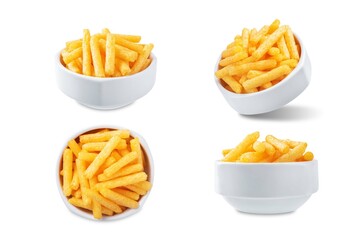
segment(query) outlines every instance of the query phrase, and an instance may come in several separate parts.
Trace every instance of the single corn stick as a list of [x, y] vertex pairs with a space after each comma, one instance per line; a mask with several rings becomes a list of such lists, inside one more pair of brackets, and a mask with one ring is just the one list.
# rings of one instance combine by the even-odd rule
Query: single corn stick
[[277, 43], [278, 48], [279, 48], [284, 60], [290, 59], [290, 55], [287, 45], [285, 41], [284, 36], [283, 36], [281, 37], [280, 37]]
[[298, 60], [294, 59], [290, 59], [282, 61], [281, 61], [279, 65], [281, 66], [286, 65], [287, 65], [291, 68], [293, 69], [297, 66], [298, 62]]
[[253, 78], [261, 75], [265, 73], [266, 73], [266, 71], [252, 70], [248, 71], [248, 72], [246, 76], [248, 79], [252, 79]]
[[240, 143], [226, 155], [222, 161], [227, 162], [233, 162], [239, 159], [240, 155], [242, 155], [250, 145], [254, 143], [259, 137], [259, 132], [254, 132], [254, 133], [247, 135], [241, 143]]
[[249, 38], [249, 30], [247, 28], [243, 28], [242, 33], [242, 34], [243, 50], [247, 52], [248, 54]]
[[248, 56], [247, 52], [241, 51], [243, 52], [236, 53], [235, 55], [227, 57], [227, 58], [222, 59], [219, 63], [220, 66], [224, 67], [231, 64], [238, 62], [248, 57]]
[[[71, 198], [67, 201], [69, 201], [69, 203], [77, 207], [85, 209], [92, 211], [92, 207], [87, 206], [89, 205], [84, 204], [83, 200], [81, 199]], [[103, 207], [102, 206], [101, 212], [102, 210], [102, 213], [106, 215], [111, 216], [113, 215], [113, 211], [107, 208]]]
[[117, 36], [122, 38], [128, 41], [136, 43], [140, 42], [141, 38], [141, 36], [133, 35], [132, 35], [116, 34], [116, 38]]
[[113, 175], [123, 167], [130, 163], [131, 162], [138, 158], [139, 154], [138, 156], [137, 152], [130, 152], [130, 153], [123, 157], [115, 163], [113, 164], [103, 171], [103, 172], [106, 177], [110, 177]]
[[93, 190], [89, 189], [85, 189], [85, 191], [83, 194], [87, 195], [89, 197], [93, 200], [99, 202], [101, 205], [106, 207], [116, 213], [121, 213], [122, 211], [122, 210], [117, 204], [102, 196], [97, 192]]
[[98, 154], [96, 153], [90, 153], [83, 149], [83, 150], [80, 151], [78, 155], [78, 158], [83, 161], [87, 162], [91, 162], [96, 158]]
[[137, 153], [137, 163], [141, 164], [142, 166], [143, 164], [142, 153], [141, 153], [142, 151], [140, 143], [138, 138], [136, 136], [134, 139], [130, 140], [130, 145], [131, 151], [133, 151]]
[[101, 194], [102, 195], [106, 198], [121, 206], [124, 206], [130, 208], [138, 208], [139, 205], [138, 202], [119, 193], [106, 188], [103, 188], [99, 190]]
[[305, 152], [303, 156], [305, 161], [310, 161], [314, 159], [314, 154], [312, 152], [308, 151], [309, 152]]
[[274, 31], [278, 29], [280, 25], [280, 21], [277, 19], [275, 19], [269, 27], [268, 34], [272, 34]]
[[80, 189], [79, 188], [79, 179], [76, 165], [75, 163], [73, 167], [74, 168], [72, 180], [70, 185], [71, 187], [71, 189], [76, 190]]
[[130, 134], [129, 130], [112, 130], [110, 131], [98, 133], [85, 134], [80, 136], [80, 141], [81, 143], [96, 142], [102, 142], [110, 140], [113, 136], [117, 135], [124, 139], [125, 138], [129, 138]]
[[274, 148], [278, 149], [281, 153], [288, 153], [289, 149], [289, 146], [282, 141], [278, 139], [271, 135], [267, 135], [269, 136], [266, 136], [266, 141], [274, 146]]
[[147, 174], [143, 172], [138, 172], [140, 173], [136, 173], [122, 177], [121, 177], [107, 181], [96, 184], [96, 189], [107, 188], [111, 189], [112, 188], [116, 188], [118, 187], [130, 185], [138, 182], [147, 180]]
[[63, 60], [65, 64], [68, 64], [78, 58], [82, 57], [82, 47], [79, 47], [75, 49], [70, 52], [64, 56], [63, 55]]
[[230, 48], [223, 51], [222, 53], [222, 57], [223, 59], [234, 55], [242, 51], [243, 50], [244, 52], [244, 49], [243, 48], [239, 46], [235, 46], [235, 47]]
[[232, 90], [236, 93], [241, 93], [242, 91], [242, 87], [240, 83], [236, 81], [233, 77], [229, 76], [226, 76], [222, 78], [223, 81], [229, 85]]
[[105, 77], [105, 74], [103, 66], [103, 62], [100, 50], [99, 41], [98, 37], [95, 35], [90, 37], [90, 46], [92, 58], [92, 60], [94, 68], [94, 75], [97, 77]]
[[106, 76], [113, 76], [115, 71], [115, 36], [112, 34], [108, 33], [107, 36], [106, 43], [106, 47], [105, 66], [105, 72]]
[[301, 157], [304, 153], [306, 149], [307, 145], [306, 143], [300, 143], [299, 145], [292, 149], [288, 152], [284, 154], [274, 161], [277, 162], [292, 162]]
[[88, 29], [84, 29], [83, 32], [83, 38], [82, 42], [83, 56], [82, 55], [83, 60], [82, 71], [84, 75], [91, 76], [93, 71], [92, 63], [92, 59], [90, 42], [91, 36], [90, 37], [90, 32]]
[[70, 52], [82, 46], [82, 39], [77, 39], [79, 40], [75, 40], [66, 42], [66, 48], [68, 52]]
[[[101, 219], [102, 217], [102, 209], [101, 204], [97, 201], [93, 199], [92, 200], [92, 209], [93, 215], [95, 219]], [[97, 183], [98, 182], [96, 177], [91, 177], [93, 178], [89, 179], [89, 183], [90, 189], [94, 190], [94, 187]]]
[[80, 146], [77, 143], [73, 138], [72, 141], [71, 139], [68, 143], [68, 146], [72, 151], [77, 158], [78, 156], [78, 154], [81, 150]]
[[284, 34], [284, 37], [291, 57], [291, 59], [294, 59], [299, 60], [299, 55], [297, 47], [295, 41], [294, 36], [290, 27], [288, 26], [287, 25], [287, 30]]
[[108, 141], [106, 145], [101, 151], [98, 155], [86, 170], [85, 172], [85, 176], [89, 179], [92, 178], [109, 156], [119, 143], [121, 139], [120, 136], [116, 135], [115, 135]]
[[134, 185], [128, 185], [124, 186], [124, 187], [138, 194], [143, 196], [143, 194], [144, 196], [147, 192], [143, 189]]
[[133, 165], [129, 165], [122, 168], [114, 174], [109, 177], [108, 177], [104, 174], [103, 173], [98, 175], [98, 180], [102, 182], [105, 181], [106, 181], [123, 176], [130, 175], [130, 174], [139, 172], [143, 171], [143, 165], [141, 164], [131, 164]]
[[139, 199], [140, 195], [132, 191], [126, 189], [118, 188], [113, 188], [115, 189], [111, 189], [114, 191], [133, 200], [137, 201]]
[[[87, 151], [90, 152], [96, 152], [100, 151], [106, 146], [107, 142], [89, 142], [91, 143], [87, 143], [83, 144], [82, 148]], [[119, 150], [121, 150], [127, 148], [127, 144], [125, 140], [124, 139], [120, 139], [119, 143], [115, 148]]]
[[148, 192], [152, 187], [152, 186], [151, 182], [147, 181], [141, 181], [143, 182], [139, 182], [134, 184], [133, 185], [143, 189], [144, 190]]
[[262, 152], [263, 153], [257, 152], [245, 152], [247, 153], [243, 153], [237, 161], [238, 162], [252, 163], [261, 161], [266, 155]]
[[268, 54], [272, 56], [274, 56], [280, 54], [280, 49], [276, 47], [272, 47], [268, 50]]
[[289, 66], [285, 65], [281, 66], [280, 66], [261, 75], [257, 77], [250, 79], [243, 83], [243, 86], [246, 90], [258, 87], [269, 82], [278, 78], [285, 75], [288, 75], [292, 70]]
[[253, 143], [253, 149], [257, 152], [261, 153], [265, 152], [266, 148], [265, 144], [262, 142], [257, 141]]
[[71, 187], [72, 175], [73, 158], [73, 154], [71, 150], [68, 148], [66, 148], [63, 153], [63, 191], [65, 196], [70, 196], [72, 191]]
[[[85, 162], [79, 159], [76, 159], [76, 165], [78, 173], [80, 187], [82, 194], [85, 188], [89, 188], [89, 184], [88, 180], [85, 176], [84, 173], [86, 168], [85, 163]], [[85, 195], [83, 195], [83, 199], [84, 203], [88, 206], [90, 206], [91, 202], [90, 198], [89, 198]]]
[[120, 34], [115, 34], [115, 40], [116, 44], [120, 45], [131, 50], [138, 52], [140, 54], [143, 50], [143, 46], [141, 44], [137, 44], [128, 40], [127, 40], [119, 35]]
[[252, 55], [257, 60], [263, 57], [268, 51], [278, 40], [287, 30], [287, 26], [281, 26], [266, 39], [256, 50]]

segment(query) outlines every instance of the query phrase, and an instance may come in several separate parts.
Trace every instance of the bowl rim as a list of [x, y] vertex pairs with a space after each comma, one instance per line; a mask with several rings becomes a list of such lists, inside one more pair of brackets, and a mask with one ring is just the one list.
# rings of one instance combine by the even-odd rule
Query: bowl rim
[[249, 166], [258, 165], [256, 166], [274, 165], [272, 166], [285, 165], [308, 165], [318, 163], [318, 161], [315, 157], [314, 159], [310, 161], [292, 162], [265, 162], [253, 163], [235, 162], [224, 162], [221, 160], [215, 160], [215, 164], [218, 165], [224, 165]]
[[86, 81], [101, 82], [109, 82], [114, 81], [131, 79], [134, 77], [140, 76], [146, 74], [146, 72], [151, 70], [157, 63], [157, 58], [153, 52], [151, 52], [150, 57], [152, 60], [149, 66], [145, 69], [137, 73], [130, 75], [126, 76], [114, 77], [108, 77], [100, 78], [102, 77], [89, 76], [77, 73], [70, 70], [65, 67], [62, 62], [61, 53], [62, 50], [57, 52], [56, 57], [56, 66], [61, 70], [75, 77], [81, 78], [82, 79], [86, 79]]
[[[284, 84], [284, 83], [288, 81], [298, 72], [302, 69], [306, 60], [307, 56], [306, 49], [300, 37], [294, 33], [293, 34], [295, 39], [296, 39], [300, 46], [301, 52], [299, 61], [296, 67], [281, 81], [275, 85], [271, 87], [264, 90], [252, 93], [245, 94], [241, 93], [236, 93], [229, 91], [225, 88], [223, 86], [218, 78], [214, 75], [215, 81], [217, 85], [220, 90], [228, 95], [233, 98], [244, 98], [252, 96], [256, 96], [264, 94], [277, 88]], [[214, 73], [218, 70], [219, 62], [221, 59], [221, 55], [220, 55], [217, 61], [215, 66]]]
[[139, 134], [131, 129], [127, 128], [118, 125], [106, 124], [101, 125], [97, 125], [90, 127], [85, 128], [72, 134], [65, 143], [60, 150], [58, 157], [56, 161], [55, 171], [56, 183], [60, 196], [66, 207], [73, 213], [79, 216], [89, 220], [98, 221], [110, 221], [122, 219], [130, 216], [139, 212], [142, 208], [151, 192], [152, 188], [139, 200], [139, 207], [136, 209], [126, 209], [124, 212], [110, 216], [103, 215], [102, 219], [94, 219], [92, 213], [88, 212], [70, 204], [67, 197], [63, 193], [60, 181], [60, 164], [62, 160], [63, 151], [67, 147], [67, 143], [69, 140], [77, 138], [80, 135], [86, 132], [98, 129], [102, 129], [106, 128], [119, 130], [124, 129], [129, 130], [131, 136], [139, 138], [141, 146], [142, 146], [146, 154], [149, 165], [149, 177], [148, 181], [154, 184], [154, 165], [153, 158], [148, 145], [144, 138]]

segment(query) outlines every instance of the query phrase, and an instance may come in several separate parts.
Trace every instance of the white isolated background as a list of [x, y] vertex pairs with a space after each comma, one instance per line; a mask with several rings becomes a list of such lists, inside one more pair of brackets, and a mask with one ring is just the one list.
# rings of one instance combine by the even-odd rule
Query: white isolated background
[[[357, 218], [359, 213], [358, 110], [359, 95], [358, 62], [359, 50], [357, 46], [359, 15], [354, 1], [282, 1], [106, 1], [34, 1], [1, 1], [0, 8], [1, 129], [0, 186], [1, 226], [0, 239], [42, 238], [57, 239], [217, 239], [307, 239], [331, 237], [335, 239], [354, 239], [359, 237]], [[80, 218], [67, 210], [61, 199], [55, 183], [55, 167], [62, 148], [71, 135], [83, 129], [104, 124], [117, 125], [131, 129], [141, 134], [150, 146], [155, 163], [155, 183], [145, 206], [138, 214], [119, 221], [97, 222]], [[307, 141], [319, 162], [320, 188], [300, 209], [291, 214], [263, 216], [239, 213], [230, 207], [214, 190], [214, 161], [221, 158], [221, 150], [236, 145], [247, 134], [258, 129], [263, 137], [268, 134], [290, 139]], [[243, 28], [261, 27], [272, 22], [276, 17], [284, 24], [289, 24], [305, 43], [313, 66], [312, 82], [302, 95], [280, 110], [259, 116], [241, 116], [229, 107], [214, 84], [214, 65], [221, 52]], [[55, 81], [55, 56], [68, 40], [80, 38], [83, 28], [89, 28], [93, 34], [105, 27], [116, 33], [143, 35], [143, 43], [155, 43], [154, 52], [158, 58], [157, 81], [150, 93], [128, 107], [111, 111], [98, 111], [83, 107], [58, 90]]]

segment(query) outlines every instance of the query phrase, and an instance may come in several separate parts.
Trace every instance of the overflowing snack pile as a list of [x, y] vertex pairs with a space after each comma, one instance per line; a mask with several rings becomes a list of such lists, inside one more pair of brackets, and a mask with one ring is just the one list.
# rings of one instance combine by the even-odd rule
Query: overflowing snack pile
[[277, 138], [271, 135], [267, 135], [264, 141], [258, 141], [259, 136], [260, 136], [259, 132], [254, 132], [254, 133], [247, 135], [244, 140], [240, 143], [233, 149], [226, 149], [222, 152], [224, 157], [221, 161], [228, 162], [258, 163], [281, 162], [290, 162], [311, 161], [314, 157], [313, 153], [308, 151], [306, 153], [307, 143], [303, 142], [293, 141], [288, 139], [284, 140], [277, 139]]
[[77, 40], [66, 42], [66, 48], [62, 50], [61, 54], [62, 60], [66, 67], [70, 70], [77, 73], [89, 76], [102, 77], [117, 77], [131, 75], [139, 72], [145, 69], [150, 65], [151, 61], [150, 55], [153, 48], [153, 44], [140, 44], [141, 36], [114, 34], [105, 28], [102, 32], [91, 36], [88, 29], [83, 29], [83, 38]]
[[146, 161], [146, 156], [143, 152], [138, 138], [133, 138], [128, 130], [114, 130], [104, 129], [99, 131], [84, 134], [75, 139], [68, 141], [68, 147], [63, 151], [62, 166], [60, 176], [63, 192], [71, 204], [77, 207], [88, 210], [93, 212], [94, 219], [102, 219], [102, 214], [109, 215], [118, 214], [124, 211], [128, 208], [138, 208], [139, 205], [138, 200], [151, 189], [151, 183], [147, 180], [149, 176], [145, 173]]
[[237, 93], [252, 93], [268, 89], [282, 80], [296, 67], [300, 58], [300, 46], [296, 42], [294, 36], [290, 27], [286, 25], [280, 26], [280, 21], [276, 20], [270, 25], [265, 25], [258, 31], [254, 28], [250, 30], [245, 27], [242, 31], [242, 35], [237, 35], [232, 43], [227, 46], [227, 49], [222, 52], [222, 58], [219, 63], [218, 70], [215, 74], [217, 78], [222, 80], [223, 86], [228, 90]]

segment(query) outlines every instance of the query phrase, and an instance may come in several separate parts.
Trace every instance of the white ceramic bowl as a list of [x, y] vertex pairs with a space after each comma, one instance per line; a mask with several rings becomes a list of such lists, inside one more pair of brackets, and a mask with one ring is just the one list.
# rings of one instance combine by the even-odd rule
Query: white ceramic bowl
[[231, 163], [216, 161], [215, 166], [215, 188], [216, 192], [223, 196], [228, 203], [237, 210], [242, 212], [260, 214], [272, 214], [285, 213], [294, 211], [304, 204], [310, 197], [314, 193], [318, 190], [318, 163], [316, 159], [315, 161], [287, 163]]
[[[265, 90], [254, 93], [246, 94], [239, 94], [229, 91], [223, 87], [219, 79], [215, 77], [215, 81], [220, 91], [231, 107], [239, 113], [245, 115], [251, 115], [265, 113], [278, 109], [292, 101], [304, 91], [309, 84], [311, 79], [311, 64], [303, 42], [296, 35], [296, 40], [299, 44], [301, 48], [301, 54], [300, 59], [295, 69], [284, 79], [276, 85]], [[219, 59], [215, 67], [215, 73], [218, 69]]]
[[[76, 138], [80, 135], [94, 130], [107, 128], [108, 129], [127, 129], [122, 127], [112, 126], [101, 126], [89, 128], [72, 135], [69, 139], [66, 140], [64, 145], [61, 149], [57, 162], [56, 169], [56, 183], [61, 197], [64, 203], [69, 210], [73, 213], [81, 217], [89, 219], [94, 220], [92, 212], [79, 208], [74, 206], [68, 202], [68, 198], [63, 194], [62, 188], [62, 184], [60, 174], [60, 169], [62, 165], [62, 155], [64, 150], [67, 146], [67, 142], [72, 139]], [[130, 130], [130, 134], [134, 137], [138, 137], [140, 141], [142, 149], [146, 157], [145, 171], [148, 176], [147, 180], [153, 184], [154, 178], [154, 165], [152, 156], [148, 145], [143, 137], [134, 131]], [[122, 219], [137, 213], [141, 210], [145, 203], [145, 202], [149, 195], [151, 190], [146, 193], [148, 194], [141, 197], [139, 201], [139, 207], [136, 209], [127, 209], [123, 212], [119, 214], [114, 214], [113, 216], [109, 216], [103, 215], [102, 220], [117, 220]]]
[[156, 72], [157, 60], [154, 54], [151, 54], [152, 62], [146, 69], [138, 73], [129, 76], [108, 78], [102, 78], [87, 76], [70, 71], [64, 65], [59, 52], [56, 57], [56, 78], [59, 89], [66, 95], [83, 105], [97, 109], [113, 109], [123, 107], [146, 95], [151, 90], [155, 83], [156, 77]]

